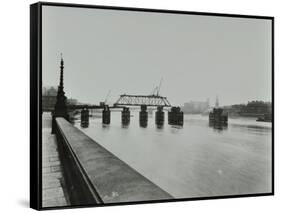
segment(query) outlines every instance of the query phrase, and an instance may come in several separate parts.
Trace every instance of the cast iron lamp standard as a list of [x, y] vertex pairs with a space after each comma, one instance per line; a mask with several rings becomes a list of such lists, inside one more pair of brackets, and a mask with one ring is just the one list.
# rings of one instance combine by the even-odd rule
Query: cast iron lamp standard
[[69, 121], [69, 116], [67, 110], [67, 97], [65, 96], [63, 80], [64, 62], [61, 54], [60, 71], [60, 80], [58, 88], [56, 104], [55, 103], [55, 108], [52, 114], [52, 135], [54, 132], [55, 118], [58, 117], [62, 117]]

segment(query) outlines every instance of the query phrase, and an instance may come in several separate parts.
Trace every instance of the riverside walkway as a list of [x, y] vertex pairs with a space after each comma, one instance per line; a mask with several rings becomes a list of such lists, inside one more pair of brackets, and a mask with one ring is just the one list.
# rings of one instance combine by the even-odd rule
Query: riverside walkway
[[43, 113], [42, 124], [42, 206], [47, 207], [77, 205], [101, 205], [109, 203], [136, 202], [159, 200], [168, 200], [174, 198], [110, 152], [108, 151], [63, 118], [56, 118], [55, 134], [51, 134], [51, 130], [52, 118], [50, 113]]
[[61, 163], [59, 158], [59, 154], [57, 148], [57, 143], [56, 136], [51, 134], [51, 113], [43, 113], [42, 124], [42, 207], [63, 206], [69, 205], [67, 197], [67, 193], [65, 187], [65, 182], [62, 173]]
[[55, 118], [55, 133], [58, 143], [58, 148], [62, 165], [63, 172], [71, 205], [100, 205], [114, 203], [134, 202], [169, 200], [173, 198], [173, 197], [149, 180], [135, 170], [116, 156], [107, 150], [70, 123], [62, 117]]

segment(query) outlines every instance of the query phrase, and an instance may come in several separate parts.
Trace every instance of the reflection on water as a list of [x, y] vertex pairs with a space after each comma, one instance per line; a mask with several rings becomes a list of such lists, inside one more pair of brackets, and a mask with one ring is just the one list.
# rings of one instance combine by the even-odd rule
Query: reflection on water
[[228, 125], [220, 123], [210, 123], [209, 121], [209, 127], [213, 128], [214, 130], [219, 132], [223, 130], [226, 130], [228, 126]]
[[160, 129], [154, 124], [155, 120], [152, 114], [149, 116], [147, 128], [139, 127], [138, 112], [131, 111], [132, 116], [129, 126], [121, 126], [121, 112], [111, 112], [111, 125], [102, 125], [101, 118], [90, 118], [90, 123], [89, 128], [81, 129], [80, 124], [76, 122], [76, 126], [100, 144], [152, 181], [177, 198], [256, 193], [271, 192], [271, 123], [257, 122], [253, 119], [243, 118], [229, 119], [228, 127], [216, 128], [209, 126], [208, 117], [196, 115], [185, 115], [185, 121], [183, 127], [167, 125], [167, 115], [165, 118], [165, 123]]

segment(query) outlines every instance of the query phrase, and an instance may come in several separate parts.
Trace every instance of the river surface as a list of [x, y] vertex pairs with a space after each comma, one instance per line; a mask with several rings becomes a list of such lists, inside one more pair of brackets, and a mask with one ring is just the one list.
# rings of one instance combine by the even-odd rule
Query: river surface
[[149, 115], [149, 120], [148, 125], [145, 129], [139, 126], [138, 111], [131, 111], [132, 115], [130, 125], [124, 129], [121, 124], [121, 112], [111, 112], [111, 124], [107, 126], [102, 125], [101, 117], [90, 118], [90, 124], [88, 128], [81, 128], [78, 120], [75, 125], [94, 140], [153, 182], [176, 198], [183, 198], [215, 196], [260, 193], [271, 192], [271, 178], [272, 134], [271, 123], [257, 122], [251, 118], [245, 118], [229, 119], [229, 126], [223, 130], [215, 129], [209, 126], [207, 116], [195, 115], [185, 115], [183, 128], [178, 128], [168, 125], [166, 111], [165, 123], [162, 129], [156, 128], [154, 120], [154, 113]]

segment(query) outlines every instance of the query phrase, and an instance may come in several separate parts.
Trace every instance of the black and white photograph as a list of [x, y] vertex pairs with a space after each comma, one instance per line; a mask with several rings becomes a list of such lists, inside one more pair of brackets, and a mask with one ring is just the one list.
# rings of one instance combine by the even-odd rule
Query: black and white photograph
[[272, 195], [273, 191], [273, 25], [273, 17], [261, 16], [246, 16], [188, 12], [110, 7], [93, 7], [45, 3], [39, 5], [41, 13], [41, 61], [39, 97], [41, 129], [40, 154], [40, 198], [41, 208], [49, 208], [87, 206], [99, 206], [153, 202], [161, 202], [247, 196]]

